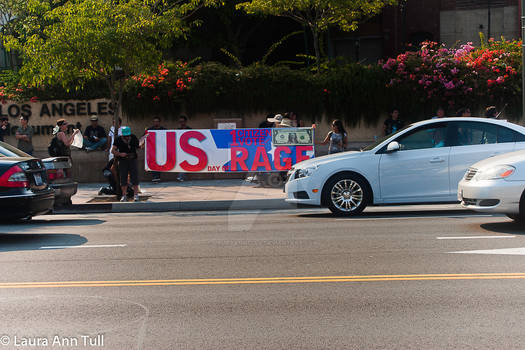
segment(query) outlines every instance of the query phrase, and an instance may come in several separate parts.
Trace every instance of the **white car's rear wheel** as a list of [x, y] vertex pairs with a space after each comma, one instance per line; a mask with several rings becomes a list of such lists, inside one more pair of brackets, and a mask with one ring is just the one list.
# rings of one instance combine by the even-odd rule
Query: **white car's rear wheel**
[[353, 175], [347, 175], [343, 174], [330, 179], [323, 193], [324, 201], [332, 212], [337, 215], [349, 216], [356, 215], [362, 212], [367, 205], [369, 196], [368, 189], [364, 180], [357, 176]]

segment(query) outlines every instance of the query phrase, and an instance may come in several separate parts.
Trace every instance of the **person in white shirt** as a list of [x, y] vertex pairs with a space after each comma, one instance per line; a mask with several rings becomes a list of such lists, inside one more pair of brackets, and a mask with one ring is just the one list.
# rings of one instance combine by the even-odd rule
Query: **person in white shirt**
[[[110, 129], [108, 135], [108, 145], [107, 149], [109, 149], [109, 159], [107, 160], [111, 161], [112, 160], [114, 156], [111, 151], [113, 145], [115, 140], [115, 122], [113, 119], [113, 124]], [[122, 119], [120, 118], [119, 117], [118, 122], [119, 126], [117, 136], [122, 136]]]

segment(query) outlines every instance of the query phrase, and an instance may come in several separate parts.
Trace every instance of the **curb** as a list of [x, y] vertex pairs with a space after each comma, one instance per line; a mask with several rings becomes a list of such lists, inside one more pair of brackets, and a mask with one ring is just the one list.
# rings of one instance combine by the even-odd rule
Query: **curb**
[[101, 213], [127, 213], [150, 212], [187, 211], [219, 211], [242, 210], [269, 210], [290, 209], [296, 207], [284, 201], [284, 199], [258, 199], [256, 200], [228, 200], [194, 201], [155, 202], [98, 203], [88, 204], [75, 204], [66, 208], [61, 208], [53, 212], [56, 214], [78, 214]]
[[[68, 207], [55, 210], [53, 214], [72, 214], [123, 213], [193, 211], [230, 211], [253, 210], [284, 210], [302, 208], [315, 208], [317, 207], [295, 205], [288, 203], [283, 199], [273, 198], [275, 199], [233, 200], [187, 201], [159, 202], [128, 202], [77, 204]], [[372, 206], [366, 209], [362, 217], [382, 215], [406, 215], [423, 216], [431, 212], [443, 215], [452, 215], [460, 213], [473, 213], [473, 212], [458, 205], [423, 205]]]

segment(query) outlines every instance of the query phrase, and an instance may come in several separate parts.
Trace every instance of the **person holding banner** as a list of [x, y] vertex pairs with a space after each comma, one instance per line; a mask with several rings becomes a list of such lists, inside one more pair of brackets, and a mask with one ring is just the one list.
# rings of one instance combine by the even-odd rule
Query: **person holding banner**
[[118, 164], [122, 193], [121, 202], [126, 202], [127, 200], [128, 175], [129, 175], [131, 184], [134, 192], [134, 201], [139, 202], [138, 189], [139, 184], [138, 175], [138, 162], [137, 149], [140, 147], [138, 138], [131, 133], [131, 128], [125, 125], [122, 129], [122, 136], [117, 137], [111, 151], [117, 160]]
[[341, 121], [337, 119], [332, 122], [332, 130], [328, 133], [323, 141], [318, 144], [324, 145], [329, 144], [328, 154], [331, 154], [341, 152], [345, 150], [348, 140], [348, 136]]
[[[142, 147], [143, 142], [148, 131], [153, 130], [166, 130], [166, 128], [160, 125], [161, 121], [160, 117], [157, 116], [153, 118], [153, 125], [145, 130], [145, 135], [141, 138], [140, 143]], [[161, 173], [159, 172], [152, 171], [152, 182], [157, 183], [161, 181]]]

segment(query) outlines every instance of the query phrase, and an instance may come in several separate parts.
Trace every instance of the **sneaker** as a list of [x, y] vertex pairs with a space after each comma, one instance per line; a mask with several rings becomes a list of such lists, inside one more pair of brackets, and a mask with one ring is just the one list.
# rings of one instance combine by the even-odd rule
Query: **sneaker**
[[127, 202], [127, 197], [126, 196], [122, 196], [120, 200], [120, 202]]
[[161, 181], [161, 179], [159, 178], [153, 178], [152, 181], [153, 183], [157, 183]]
[[139, 202], [140, 200], [139, 195], [135, 195], [134, 198], [134, 202]]
[[179, 182], [184, 182], [184, 179], [179, 177], [175, 180]]

